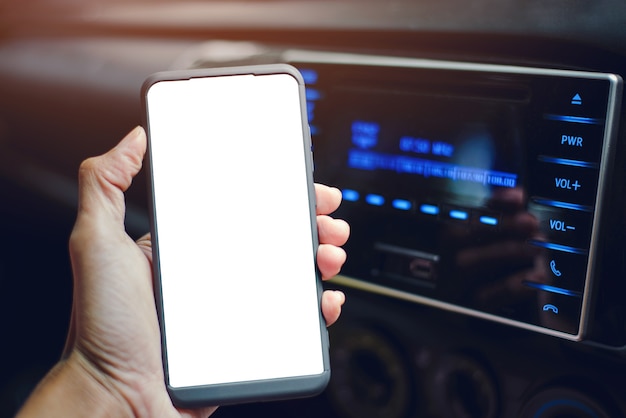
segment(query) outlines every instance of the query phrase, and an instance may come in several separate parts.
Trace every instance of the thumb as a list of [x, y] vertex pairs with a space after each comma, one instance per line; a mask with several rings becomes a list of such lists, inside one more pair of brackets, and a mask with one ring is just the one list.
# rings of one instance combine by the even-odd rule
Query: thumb
[[124, 197], [123, 193], [130, 187], [133, 177], [139, 172], [146, 149], [146, 134], [142, 127], [138, 126], [129, 133], [112, 149], [101, 156], [89, 158], [82, 163], [79, 170], [79, 198], [77, 223], [81, 223], [87, 218], [92, 222], [102, 225], [123, 224], [125, 211]]

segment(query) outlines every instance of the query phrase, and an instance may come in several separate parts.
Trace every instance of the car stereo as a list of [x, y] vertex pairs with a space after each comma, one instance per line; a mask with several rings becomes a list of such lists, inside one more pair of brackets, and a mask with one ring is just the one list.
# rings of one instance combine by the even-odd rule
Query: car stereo
[[599, 281], [599, 246], [609, 224], [604, 221], [610, 195], [612, 165], [615, 158], [618, 107], [621, 101], [622, 80], [618, 75], [590, 72], [300, 51], [287, 51], [283, 58], [299, 68], [307, 83], [309, 121], [313, 140], [316, 180], [342, 189], [344, 201], [338, 215], [351, 223], [352, 236], [347, 245], [348, 260], [337, 283], [573, 340], [586, 339]]

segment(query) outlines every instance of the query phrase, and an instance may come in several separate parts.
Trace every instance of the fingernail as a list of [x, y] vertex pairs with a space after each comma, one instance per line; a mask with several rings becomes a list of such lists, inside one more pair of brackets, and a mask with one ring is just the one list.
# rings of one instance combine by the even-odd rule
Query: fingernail
[[340, 301], [340, 305], [342, 305], [345, 303], [346, 299], [345, 295], [342, 291], [336, 290], [334, 292], [337, 297], [338, 297]]
[[137, 139], [138, 139], [143, 131], [143, 129], [141, 126], [137, 126], [134, 128], [125, 135], [117, 144], [113, 149], [117, 149], [121, 147], [127, 147], [131, 144]]
[[142, 127], [138, 125], [132, 130], [128, 133], [127, 137], [132, 138], [138, 137], [141, 133], [142, 133], [143, 129]]

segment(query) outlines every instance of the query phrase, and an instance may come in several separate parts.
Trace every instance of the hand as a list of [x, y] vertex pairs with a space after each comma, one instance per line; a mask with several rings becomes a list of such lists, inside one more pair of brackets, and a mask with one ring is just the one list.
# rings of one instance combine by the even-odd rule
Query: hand
[[[138, 127], [130, 133], [114, 148], [104, 155], [86, 160], [79, 169], [79, 205], [77, 219], [70, 240], [70, 249], [74, 278], [74, 299], [70, 328], [64, 358], [42, 382], [27, 402], [19, 416], [88, 416], [205, 417], [211, 414], [216, 408], [189, 411], [175, 410], [165, 389], [161, 358], [160, 335], [152, 287], [150, 236], [146, 236], [135, 242], [126, 234], [123, 223], [125, 211], [124, 194], [141, 167], [146, 148], [145, 130]], [[328, 217], [340, 204], [342, 194], [336, 189], [316, 184], [316, 191], [320, 245], [317, 261], [324, 280], [337, 274], [345, 260], [345, 252], [339, 247], [346, 242], [349, 232], [348, 224]], [[342, 292], [325, 291], [322, 300], [322, 311], [328, 325], [336, 321], [345, 298]]]
[[528, 239], [537, 239], [541, 231], [538, 219], [526, 209], [527, 197], [521, 188], [496, 190], [488, 203], [489, 208], [501, 214], [497, 234], [487, 228], [481, 230], [457, 229], [455, 235], [446, 237], [452, 244], [447, 247], [454, 255], [454, 264], [463, 278], [457, 289], [457, 297], [463, 301], [468, 301], [476, 306], [491, 310], [523, 302], [536, 293], [523, 284], [527, 280], [536, 281], [540, 273], [536, 267], [536, 260], [542, 250], [528, 245]]

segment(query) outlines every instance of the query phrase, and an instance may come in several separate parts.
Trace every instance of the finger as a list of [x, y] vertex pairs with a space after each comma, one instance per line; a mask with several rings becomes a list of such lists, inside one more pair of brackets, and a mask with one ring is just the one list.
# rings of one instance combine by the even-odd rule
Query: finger
[[68, 329], [68, 332], [63, 350], [61, 358], [63, 359], [67, 359], [71, 353], [74, 347], [76, 339], [76, 308], [73, 304], [72, 307], [70, 317], [70, 321]]
[[179, 409], [178, 411], [182, 418], [204, 418], [208, 417], [214, 413], [218, 408], [216, 405], [211, 407], [206, 407], [192, 410], [188, 409]]
[[535, 216], [528, 212], [519, 212], [511, 216], [504, 216], [501, 223], [501, 230], [512, 236], [518, 236], [524, 238], [526, 238], [535, 234], [540, 230], [540, 222]]
[[346, 259], [346, 254], [344, 250], [336, 246], [328, 244], [321, 244], [318, 249], [317, 256], [317, 261], [318, 267], [322, 275], [322, 279], [326, 280], [331, 278], [338, 274]]
[[315, 185], [316, 199], [316, 211], [318, 215], [326, 215], [330, 214], [336, 210], [339, 206], [342, 199], [342, 195], [340, 190], [336, 188], [316, 183]]
[[333, 218], [326, 215], [317, 215], [317, 224], [320, 243], [327, 244], [331, 244], [337, 246], [343, 246], [347, 241], [349, 236], [350, 230], [349, 224], [342, 220]]
[[[143, 129], [139, 127], [129, 133], [116, 147], [101, 156], [91, 158], [82, 163], [79, 172], [79, 203], [77, 219], [70, 236], [69, 247], [75, 284], [74, 289], [74, 303], [84, 305], [86, 298], [95, 306], [101, 307], [96, 296], [106, 286], [100, 279], [102, 272], [110, 270], [114, 266], [118, 269], [141, 268], [136, 265], [122, 266], [130, 258], [118, 256], [126, 251], [138, 251], [126, 233], [123, 225], [125, 212], [124, 191], [128, 189], [134, 177], [140, 169], [146, 148], [146, 138]], [[78, 323], [85, 319], [76, 313], [68, 340], [68, 347], [72, 344]], [[147, 289], [146, 283], [139, 283], [140, 288]], [[74, 306], [83, 311], [85, 306]]]
[[152, 263], [152, 246], [151, 235], [152, 234], [148, 233], [141, 237], [136, 241], [137, 245], [142, 251], [150, 262]]
[[523, 189], [519, 188], [503, 188], [501, 189], [496, 189], [493, 194], [492, 198], [489, 200], [488, 205], [491, 209], [500, 210], [508, 213], [511, 212], [516, 212], [523, 209], [526, 198]]
[[130, 187], [133, 178], [141, 168], [146, 148], [146, 137], [143, 128], [137, 127], [132, 131], [114, 148], [105, 154], [85, 160], [81, 165], [79, 171], [79, 218], [86, 216], [97, 218], [98, 222], [113, 221], [117, 223], [123, 223], [125, 210], [123, 193]]
[[345, 295], [343, 292], [334, 290], [325, 290], [322, 296], [321, 309], [326, 322], [326, 326], [330, 326], [336, 322], [340, 315], [342, 306], [345, 302]]

